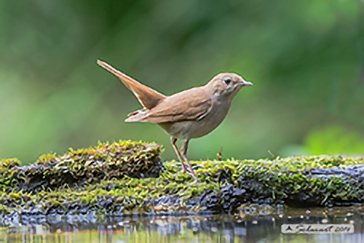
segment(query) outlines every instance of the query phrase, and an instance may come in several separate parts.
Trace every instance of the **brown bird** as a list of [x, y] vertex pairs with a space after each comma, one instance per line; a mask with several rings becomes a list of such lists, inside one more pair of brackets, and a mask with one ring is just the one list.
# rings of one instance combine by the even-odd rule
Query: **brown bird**
[[[140, 83], [104, 62], [97, 60], [98, 64], [115, 75], [123, 82], [126, 87], [132, 91], [144, 108], [128, 114], [129, 118], [124, 121], [129, 122], [146, 122], [155, 123], [162, 127], [167, 133], [171, 135], [171, 143], [178, 157], [182, 164], [183, 172], [190, 172], [197, 183], [199, 181], [187, 157], [187, 152], [189, 140], [193, 138], [198, 138], [206, 135], [215, 129], [225, 118], [229, 110], [232, 99], [242, 87], [254, 85], [250, 82], [248, 82], [238, 75], [233, 73], [221, 73], [217, 75], [204, 86], [189, 89], [170, 96], [166, 96]], [[185, 140], [181, 148], [181, 154], [176, 145], [177, 139]], [[186, 162], [189, 168], [188, 170], [183, 162]]]

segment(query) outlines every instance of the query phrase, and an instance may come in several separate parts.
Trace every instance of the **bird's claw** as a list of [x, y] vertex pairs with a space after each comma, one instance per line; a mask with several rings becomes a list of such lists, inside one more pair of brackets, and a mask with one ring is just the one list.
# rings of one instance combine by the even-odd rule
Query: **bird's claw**
[[201, 183], [198, 179], [198, 178], [194, 176], [194, 175], [191, 171], [187, 169], [183, 169], [180, 173], [177, 174], [184, 173], [185, 173], [193, 177], [194, 177], [195, 180], [194, 181], [192, 184], [197, 184]]
[[192, 172], [191, 171], [187, 169], [183, 169], [182, 172], [185, 173], [190, 174], [191, 176]]
[[197, 179], [195, 179], [194, 182], [190, 183], [193, 184], [200, 184], [201, 182]]

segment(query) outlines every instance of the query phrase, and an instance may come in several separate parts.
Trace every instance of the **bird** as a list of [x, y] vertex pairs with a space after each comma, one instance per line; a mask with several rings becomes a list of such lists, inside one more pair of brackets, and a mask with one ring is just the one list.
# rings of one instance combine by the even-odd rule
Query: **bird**
[[[182, 165], [182, 172], [190, 174], [194, 179], [194, 183], [200, 182], [187, 157], [188, 144], [191, 139], [202, 137], [208, 134], [220, 125], [226, 116], [230, 107], [232, 100], [242, 87], [247, 86], [253, 86], [251, 82], [245, 80], [240, 76], [234, 73], [220, 73], [213, 77], [206, 85], [185, 90], [169, 96], [167, 96], [151, 88], [144, 85], [101, 60], [97, 60], [97, 64], [117, 76], [126, 87], [131, 90], [143, 107], [142, 109], [129, 113], [125, 122], [146, 122], [158, 124], [166, 133], [170, 135], [170, 141], [177, 156]], [[176, 143], [178, 139], [183, 140], [183, 143], [179, 151]]]

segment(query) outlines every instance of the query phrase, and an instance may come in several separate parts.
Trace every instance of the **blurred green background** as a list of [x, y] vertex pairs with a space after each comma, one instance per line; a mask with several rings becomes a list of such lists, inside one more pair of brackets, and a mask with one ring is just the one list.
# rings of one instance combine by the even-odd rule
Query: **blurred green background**
[[62, 153], [70, 147], [81, 147], [94, 145], [99, 141], [112, 141], [122, 139], [153, 141], [165, 145], [164, 160], [176, 159], [168, 137], [156, 124], [124, 123], [127, 113], [139, 109], [140, 105], [129, 90], [125, 88], [117, 78], [96, 65], [98, 58], [106, 61], [143, 83], [167, 95], [195, 86], [203, 85], [218, 72], [235, 72], [254, 83], [254, 87], [245, 87], [235, 98], [228, 116], [219, 128], [207, 136], [190, 142], [189, 157], [193, 159], [214, 159], [221, 149], [223, 159], [234, 157], [238, 159], [270, 157], [269, 151], [276, 156], [308, 154], [364, 154], [364, 1], [350, 0], [264, 1], [260, 0], [242, 1], [167, 0], [83, 1], [72, 0], [54, 1], [39, 0], [29, 1], [4, 1], [0, 2], [0, 53], [0, 158], [17, 157], [25, 163], [33, 162], [40, 154], [52, 151]]

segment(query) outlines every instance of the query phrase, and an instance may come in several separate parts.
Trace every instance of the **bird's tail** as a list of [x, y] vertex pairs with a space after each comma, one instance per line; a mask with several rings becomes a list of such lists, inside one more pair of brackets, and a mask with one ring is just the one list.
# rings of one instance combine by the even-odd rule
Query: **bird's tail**
[[156, 106], [159, 102], [159, 101], [163, 100], [166, 96], [142, 84], [138, 82], [132, 78], [121, 72], [110, 65], [102, 61], [98, 60], [97, 61], [98, 65], [99, 65], [112, 73], [118, 77], [123, 83], [126, 87], [132, 91], [144, 108], [149, 109], [147, 110], [151, 109]]

